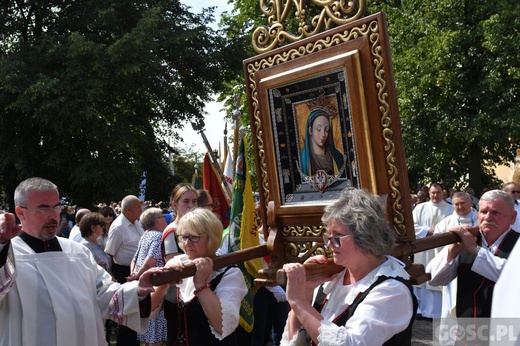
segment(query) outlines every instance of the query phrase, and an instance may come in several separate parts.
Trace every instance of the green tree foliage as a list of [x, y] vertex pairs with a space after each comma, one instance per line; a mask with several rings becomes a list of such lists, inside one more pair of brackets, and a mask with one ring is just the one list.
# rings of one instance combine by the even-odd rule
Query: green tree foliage
[[[493, 2], [482, 0], [447, 0], [431, 1], [409, 0], [367, 1], [371, 13], [382, 11], [386, 13], [388, 18], [392, 54], [410, 183], [412, 187], [432, 181], [444, 181], [447, 186], [464, 187], [471, 184], [478, 194], [486, 187], [496, 186], [497, 181], [491, 168], [495, 165], [512, 161], [515, 149], [519, 147], [520, 113], [519, 105], [520, 71], [519, 47], [520, 37], [520, 3], [516, 0], [501, 0]], [[248, 46], [247, 56], [256, 55], [251, 49], [251, 33], [258, 25], [267, 25], [267, 19], [260, 11], [257, 0], [241, 0], [234, 2], [235, 6], [231, 16], [223, 20], [231, 33], [241, 32]], [[240, 76], [230, 82], [227, 95], [240, 88]], [[232, 104], [228, 98], [230, 110]]]
[[452, 186], [464, 187], [468, 184], [475, 188], [477, 194], [496, 183], [491, 169], [494, 165], [512, 161], [515, 149], [519, 147], [520, 113], [518, 96], [520, 89], [520, 55], [518, 43], [520, 39], [520, 3], [515, 0], [503, 0], [492, 2], [481, 0], [442, 0], [433, 2], [413, 0], [409, 1], [377, 1], [371, 11], [383, 10], [388, 16], [391, 44], [409, 173], [412, 186], [429, 181], [443, 181]]
[[171, 149], [163, 138], [173, 135], [171, 130], [184, 126], [191, 120], [202, 116], [204, 105], [213, 93], [222, 90], [222, 81], [232, 79], [241, 64], [232, 54], [233, 44], [208, 26], [213, 20], [211, 8], [196, 16], [176, 0], [155, 0], [136, 2], [125, 0], [95, 0], [28, 2], [0, 0], [0, 128], [1, 132], [0, 179], [8, 197], [12, 198], [15, 185], [29, 176], [42, 176], [56, 183], [62, 193], [78, 204], [85, 205], [102, 200], [117, 200], [130, 193], [137, 194], [142, 175], [146, 170], [149, 190], [146, 197], [155, 199], [161, 189], [167, 196], [172, 188], [166, 155]]

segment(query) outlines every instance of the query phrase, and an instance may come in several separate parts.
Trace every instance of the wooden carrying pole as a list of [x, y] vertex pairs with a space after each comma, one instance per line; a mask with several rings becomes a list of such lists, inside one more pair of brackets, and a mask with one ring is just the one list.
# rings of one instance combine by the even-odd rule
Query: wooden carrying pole
[[[397, 244], [389, 254], [390, 255], [397, 258], [402, 258], [424, 251], [447, 245], [460, 241], [460, 237], [456, 233], [448, 232], [433, 236], [419, 239], [414, 242]], [[344, 269], [344, 267], [336, 264], [330, 259], [325, 267], [323, 264], [313, 263], [304, 264], [306, 271], [306, 275], [308, 279], [314, 279], [322, 277], [326, 277], [339, 272]], [[279, 269], [276, 275], [277, 284], [285, 285], [287, 280], [286, 274], [283, 269]], [[478, 226], [470, 230], [475, 235], [478, 230]]]
[[[216, 269], [243, 262], [256, 258], [265, 256], [270, 253], [266, 244], [240, 250], [231, 253], [213, 258], [214, 269]], [[152, 278], [153, 285], [158, 286], [177, 281], [181, 279], [195, 275], [196, 269], [195, 264], [190, 264], [185, 266], [181, 272], [173, 271], [154, 274]]]
[[[448, 232], [442, 234], [420, 239], [410, 243], [398, 243], [389, 254], [397, 258], [402, 258], [420, 252], [454, 243], [460, 240], [459, 236], [455, 233]], [[218, 256], [213, 259], [214, 269], [218, 269], [229, 265], [244, 262], [256, 258], [265, 256], [269, 254], [268, 246], [265, 244], [245, 249], [243, 249], [226, 255]], [[190, 264], [185, 266], [182, 272], [174, 271], [154, 274], [152, 280], [154, 285], [158, 286], [169, 283], [174, 282], [187, 277], [193, 276], [196, 272], [195, 265]], [[326, 277], [339, 272], [345, 268], [337, 265], [330, 259], [327, 265], [311, 263], [304, 264], [308, 278]], [[279, 269], [276, 275], [276, 279], [279, 285], [286, 285], [286, 277], [283, 269]], [[478, 227], [472, 229], [472, 233], [478, 232]]]

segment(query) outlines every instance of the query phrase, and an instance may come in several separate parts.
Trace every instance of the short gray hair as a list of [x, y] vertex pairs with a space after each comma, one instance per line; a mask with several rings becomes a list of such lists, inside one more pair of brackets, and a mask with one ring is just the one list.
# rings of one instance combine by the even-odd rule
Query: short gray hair
[[504, 191], [496, 189], [497, 190], [491, 190], [486, 192], [481, 196], [480, 201], [492, 201], [498, 199], [502, 199], [511, 210], [514, 210], [514, 202], [510, 194]]
[[354, 240], [356, 245], [362, 252], [376, 256], [384, 255], [392, 249], [395, 243], [396, 235], [390, 228], [386, 219], [384, 208], [377, 197], [364, 190], [352, 188], [347, 188], [342, 191], [338, 200], [325, 208], [325, 212], [322, 218], [322, 222], [327, 225], [334, 221], [346, 227], [351, 231], [354, 236]]
[[508, 191], [508, 190], [515, 186], [520, 186], [517, 183], [513, 182], [507, 182], [507, 183], [503, 185], [502, 190], [503, 191], [509, 192]]
[[132, 208], [135, 204], [140, 203], [140, 201], [136, 196], [132, 195], [129, 195], [124, 197], [121, 203], [121, 208], [122, 212], [124, 212]]
[[15, 190], [14, 196], [14, 200], [15, 206], [27, 206], [28, 201], [29, 197], [29, 193], [33, 191], [59, 191], [56, 185], [50, 181], [42, 178], [37, 177], [33, 177], [25, 180], [20, 183]]
[[157, 219], [164, 216], [161, 209], [153, 207], [145, 210], [141, 215], [140, 219], [142, 224], [145, 229], [151, 229], [154, 225]]
[[463, 197], [464, 198], [468, 201], [473, 202], [473, 200], [470, 194], [466, 192], [455, 192], [452, 197], [452, 200], [456, 198], [459, 198]]

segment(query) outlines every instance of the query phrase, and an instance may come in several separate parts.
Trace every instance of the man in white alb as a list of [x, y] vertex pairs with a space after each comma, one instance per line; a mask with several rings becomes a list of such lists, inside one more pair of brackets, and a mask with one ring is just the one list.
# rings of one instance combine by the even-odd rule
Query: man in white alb
[[[413, 216], [415, 232], [417, 240], [434, 234], [435, 226], [443, 219], [453, 213], [453, 206], [444, 201], [444, 195], [442, 186], [436, 182], [430, 185], [429, 191], [430, 201], [417, 205], [413, 211]], [[419, 305], [417, 313], [420, 317], [431, 318], [440, 318], [441, 314], [442, 300], [441, 288], [431, 286], [427, 282], [414, 287], [414, 292], [417, 298]], [[432, 249], [414, 255], [415, 257], [414, 261], [425, 266], [435, 257], [435, 251]]]
[[108, 318], [138, 330], [146, 330], [151, 304], [149, 293], [153, 288], [151, 276], [155, 271], [149, 271], [137, 281], [121, 285], [112, 281], [111, 276], [97, 264], [89, 250], [82, 245], [62, 237], [56, 237], [61, 207], [59, 195], [56, 185], [47, 180], [39, 178], [30, 178], [20, 183], [16, 189], [14, 198], [16, 215], [21, 220], [21, 228], [15, 225], [15, 218], [13, 214], [0, 214], [0, 345], [52, 345], [61, 346], [74, 345], [79, 346], [106, 345], [104, 329], [104, 319]]

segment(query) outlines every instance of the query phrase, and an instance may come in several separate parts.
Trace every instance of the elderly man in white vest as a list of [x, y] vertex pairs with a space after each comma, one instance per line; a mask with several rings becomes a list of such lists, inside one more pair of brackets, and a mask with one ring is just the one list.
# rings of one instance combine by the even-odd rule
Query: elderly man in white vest
[[456, 306], [456, 317], [477, 318], [489, 318], [491, 314], [492, 298], [495, 284], [508, 260], [508, 258], [520, 235], [511, 229], [511, 224], [515, 221], [516, 215], [510, 195], [503, 191], [497, 190], [491, 190], [482, 195], [479, 204], [479, 232], [473, 233], [469, 225], [462, 225], [450, 230], [460, 236], [460, 242], [446, 246], [427, 267], [426, 271], [431, 273], [432, 277], [430, 281], [431, 285], [445, 285], [456, 278], [458, 288]]
[[[472, 209], [473, 203], [471, 196], [465, 192], [456, 192], [452, 197], [452, 204], [454, 207], [454, 212], [450, 215], [438, 223], [435, 228], [434, 235], [445, 233], [454, 228], [464, 225], [468, 225], [472, 227], [478, 227], [478, 213], [473, 207]], [[442, 287], [442, 308], [441, 317], [443, 318], [452, 317], [456, 316], [454, 310], [456, 304], [457, 282], [458, 281], [454, 280], [447, 285]], [[435, 249], [437, 253], [442, 249]]]

